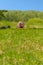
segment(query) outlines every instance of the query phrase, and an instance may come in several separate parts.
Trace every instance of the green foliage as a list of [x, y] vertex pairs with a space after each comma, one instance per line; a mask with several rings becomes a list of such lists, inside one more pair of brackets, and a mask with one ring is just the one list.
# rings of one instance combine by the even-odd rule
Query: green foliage
[[0, 26], [9, 25], [12, 27], [9, 29], [3, 29], [1, 30], [0, 28], [0, 65], [43, 65], [43, 29], [28, 29], [30, 28], [26, 29], [28, 28], [24, 29], [26, 28], [22, 29], [17, 29], [15, 28], [16, 24], [16, 22], [15, 22], [1, 21], [0, 24]]
[[2, 19], [6, 16], [4, 16], [4, 12], [7, 12], [7, 10], [0, 10], [0, 20], [4, 20]]
[[[4, 12], [0, 11], [0, 20], [3, 20], [1, 21], [0, 22], [0, 26], [7, 26], [8, 25], [12, 27], [8, 29], [0, 29], [0, 65], [43, 65], [43, 12], [29, 11], [5, 11], [7, 12], [3, 11]], [[17, 30], [16, 25], [19, 20], [27, 21], [23, 23], [26, 25], [24, 26], [28, 26], [27, 27], [22, 29], [18, 29]], [[33, 29], [36, 28], [38, 29]]]
[[27, 23], [27, 27], [31, 27], [32, 28], [36, 27], [37, 29], [37, 27], [41, 28], [42, 27], [43, 29], [43, 20], [39, 18], [31, 18], [33, 19], [29, 19], [29, 21]]
[[1, 10], [0, 13], [2, 20], [4, 15], [4, 20], [9, 21], [17, 21], [17, 22], [21, 20], [26, 22], [27, 21], [32, 18], [38, 18], [43, 19], [43, 12], [37, 11], [23, 11], [17, 10], [19, 11], [13, 10], [15, 11], [11, 11], [7, 10], [9, 11], [3, 10]]

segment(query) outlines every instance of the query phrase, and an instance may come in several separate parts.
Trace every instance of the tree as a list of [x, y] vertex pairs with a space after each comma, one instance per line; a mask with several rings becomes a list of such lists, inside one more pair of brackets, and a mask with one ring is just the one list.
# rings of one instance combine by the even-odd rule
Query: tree
[[7, 12], [7, 10], [0, 10], [0, 19], [1, 21], [3, 17], [5, 17], [3, 12]]

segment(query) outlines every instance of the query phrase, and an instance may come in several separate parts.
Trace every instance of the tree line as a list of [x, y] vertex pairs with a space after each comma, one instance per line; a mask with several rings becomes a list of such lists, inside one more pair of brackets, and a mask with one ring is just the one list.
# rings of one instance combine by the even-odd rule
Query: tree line
[[30, 10], [28, 11], [23, 11], [17, 10], [19, 11], [15, 10], [0, 10], [0, 20], [13, 21], [17, 22], [21, 20], [23, 21], [27, 21], [32, 18], [38, 18], [43, 19], [43, 12]]

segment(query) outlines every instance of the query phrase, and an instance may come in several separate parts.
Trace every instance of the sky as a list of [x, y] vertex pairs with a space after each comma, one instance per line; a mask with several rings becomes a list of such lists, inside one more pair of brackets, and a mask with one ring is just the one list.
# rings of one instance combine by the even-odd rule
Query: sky
[[43, 0], [0, 0], [0, 10], [34, 10], [43, 11]]

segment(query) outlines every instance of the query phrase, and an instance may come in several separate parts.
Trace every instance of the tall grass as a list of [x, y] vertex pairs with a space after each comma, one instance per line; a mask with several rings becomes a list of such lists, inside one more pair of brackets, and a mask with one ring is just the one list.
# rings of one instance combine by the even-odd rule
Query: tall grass
[[16, 24], [18, 23], [13, 22], [9, 22], [5, 21], [7, 22], [3, 21], [4, 22], [0, 22], [1, 27], [2, 26], [5, 25], [9, 25], [12, 27], [8, 29], [3, 29], [1, 30], [0, 28], [0, 65], [43, 65], [43, 29], [30, 29], [28, 28], [24, 29], [26, 28], [20, 29], [16, 29]]

